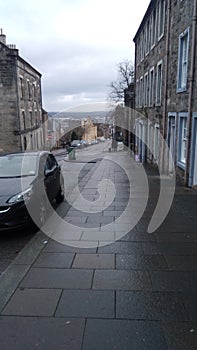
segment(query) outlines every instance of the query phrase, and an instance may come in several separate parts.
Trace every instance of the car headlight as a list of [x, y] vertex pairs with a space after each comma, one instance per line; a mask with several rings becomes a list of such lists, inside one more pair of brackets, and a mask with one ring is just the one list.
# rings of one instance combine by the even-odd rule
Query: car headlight
[[32, 189], [30, 186], [30, 188], [15, 195], [8, 199], [7, 203], [11, 204], [25, 201], [29, 200], [30, 197], [32, 193]]

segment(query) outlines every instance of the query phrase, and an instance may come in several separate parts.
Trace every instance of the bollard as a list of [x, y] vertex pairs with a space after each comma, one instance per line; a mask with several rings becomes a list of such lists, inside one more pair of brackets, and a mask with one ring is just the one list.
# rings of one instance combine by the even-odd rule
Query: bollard
[[75, 149], [74, 147], [69, 147], [68, 150], [68, 159], [71, 160], [76, 160]]

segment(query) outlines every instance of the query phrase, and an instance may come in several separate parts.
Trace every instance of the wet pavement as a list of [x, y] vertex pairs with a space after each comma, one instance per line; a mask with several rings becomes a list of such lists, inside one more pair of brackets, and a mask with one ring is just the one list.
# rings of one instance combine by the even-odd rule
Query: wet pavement
[[[50, 225], [51, 230], [49, 236], [39, 231], [17, 257], [0, 278], [0, 350], [42, 349], [47, 350], [113, 350], [197, 350], [197, 247], [197, 191], [177, 187], [175, 195], [170, 211], [162, 224], [155, 232], [147, 233], [148, 226], [159, 197], [160, 180], [156, 171], [147, 166], [145, 168], [149, 186], [149, 196], [147, 205], [146, 187], [142, 191], [138, 181], [140, 174], [138, 165], [131, 164], [137, 175], [130, 178], [127, 173], [128, 157], [122, 151], [121, 156], [127, 160], [122, 167], [118, 160], [119, 155], [113, 154], [108, 158], [100, 158], [94, 163], [89, 163], [83, 167], [81, 174], [78, 178], [82, 198], [79, 198], [73, 189], [69, 199], [73, 204], [64, 211], [64, 203], [58, 209], [67, 225]], [[114, 188], [110, 181], [104, 182], [99, 190], [99, 184], [104, 178], [113, 181]], [[72, 172], [73, 162], [64, 165]], [[143, 206], [143, 215], [138, 213]]]

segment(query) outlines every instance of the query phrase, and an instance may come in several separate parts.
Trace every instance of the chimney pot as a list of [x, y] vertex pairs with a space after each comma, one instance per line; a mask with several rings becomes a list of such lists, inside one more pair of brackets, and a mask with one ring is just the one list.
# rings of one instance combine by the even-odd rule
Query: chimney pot
[[6, 45], [6, 35], [3, 34], [3, 31], [1, 27], [0, 32], [0, 42], [1, 42]]

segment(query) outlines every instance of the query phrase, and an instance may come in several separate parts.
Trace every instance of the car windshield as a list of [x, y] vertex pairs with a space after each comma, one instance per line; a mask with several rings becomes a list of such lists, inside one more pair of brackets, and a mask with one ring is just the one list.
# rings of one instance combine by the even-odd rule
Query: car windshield
[[0, 156], [0, 178], [16, 177], [31, 176], [35, 175], [36, 173], [36, 169], [37, 159], [36, 155], [20, 154], [22, 155], [16, 154], [18, 155], [11, 154], [13, 155]]

